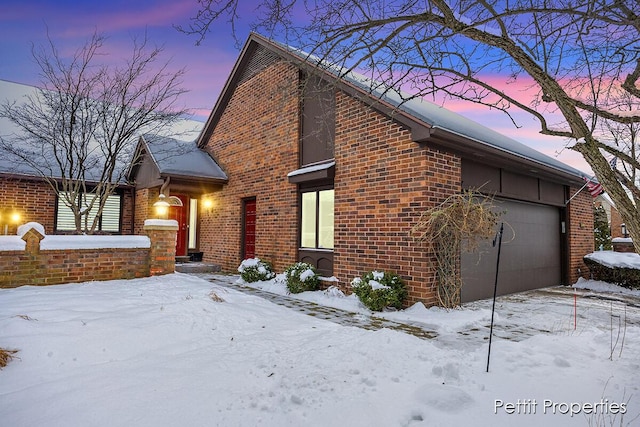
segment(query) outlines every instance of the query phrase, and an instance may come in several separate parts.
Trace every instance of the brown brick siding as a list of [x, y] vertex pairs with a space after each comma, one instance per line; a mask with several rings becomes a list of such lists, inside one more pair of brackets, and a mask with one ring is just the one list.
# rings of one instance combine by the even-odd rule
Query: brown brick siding
[[0, 251], [0, 288], [6, 288], [27, 285], [44, 285], [102, 280], [125, 279], [149, 276], [148, 249], [127, 249], [115, 249], [83, 250], [51, 250], [41, 251], [37, 254], [29, 254], [23, 251]]
[[[20, 179], [8, 178], [0, 177], [0, 214], [5, 214], [15, 210], [21, 214], [21, 224], [29, 222], [37, 222], [43, 225], [45, 229], [45, 233], [53, 234], [54, 230], [55, 210], [55, 205], [56, 197], [49, 185], [45, 182], [40, 180]], [[15, 235], [17, 231], [17, 225], [10, 224], [8, 230], [8, 235]], [[4, 234], [4, 225], [0, 229], [0, 234]], [[5, 218], [1, 218], [0, 224], [4, 224]]]
[[343, 93], [337, 95], [335, 159], [336, 163], [335, 190], [335, 235], [334, 274], [344, 284], [370, 270], [385, 270], [397, 273], [405, 280], [410, 291], [409, 304], [421, 301], [429, 306], [435, 304], [435, 257], [429, 244], [415, 242], [409, 232], [423, 211], [440, 203], [450, 195], [460, 191], [460, 158], [413, 142], [410, 133], [395, 122]]
[[281, 271], [297, 259], [297, 185], [288, 183], [287, 173], [298, 168], [298, 131], [299, 99], [297, 91], [298, 69], [284, 62], [279, 62], [267, 68], [257, 75], [237, 87], [206, 148], [230, 177], [229, 182], [221, 191], [203, 196], [212, 200], [215, 206], [209, 211], [203, 210], [200, 219], [200, 250], [204, 252], [204, 261], [215, 262], [226, 271], [235, 271], [241, 261], [242, 218], [242, 201], [247, 198], [256, 197], [256, 256], [274, 263], [275, 270]]
[[[44, 226], [46, 234], [54, 234], [56, 199], [55, 191], [44, 181], [39, 179], [0, 177], [0, 215], [15, 210], [19, 212], [21, 216], [20, 224], [31, 222], [37, 222]], [[134, 198], [130, 190], [125, 190], [123, 195], [122, 216], [122, 234], [133, 234], [133, 210]], [[14, 224], [9, 224], [8, 235], [15, 235], [18, 227]], [[4, 226], [0, 226], [0, 234], [4, 234]], [[0, 224], [5, 224], [1, 219]], [[148, 217], [142, 216], [143, 220]]]
[[159, 192], [159, 187], [146, 189], [139, 189], [135, 191], [135, 204], [133, 210], [134, 219], [133, 230], [133, 234], [139, 235], [144, 233], [144, 220], [151, 218], [155, 218], [155, 213], [153, 210], [153, 204], [158, 200]]
[[611, 238], [619, 238], [623, 237], [621, 225], [624, 223], [620, 214], [615, 207], [612, 206], [610, 212], [611, 212], [610, 225]]
[[[579, 277], [588, 278], [588, 270], [583, 261], [583, 256], [594, 251], [594, 231], [593, 199], [588, 191], [584, 190], [573, 199], [568, 205], [569, 254], [569, 284], [573, 284], [577, 281]], [[573, 187], [570, 190], [570, 196], [574, 195], [578, 189]]]
[[[134, 205], [135, 201], [135, 196], [133, 190], [128, 189], [123, 192], [122, 198], [121, 229], [121, 234], [126, 235], [137, 234], [141, 233], [135, 233], [134, 229], [135, 209]], [[144, 219], [150, 218], [145, 216]]]

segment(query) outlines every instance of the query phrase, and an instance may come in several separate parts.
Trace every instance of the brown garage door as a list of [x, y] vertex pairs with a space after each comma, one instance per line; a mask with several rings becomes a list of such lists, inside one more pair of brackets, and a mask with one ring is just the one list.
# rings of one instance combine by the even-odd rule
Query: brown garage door
[[[500, 209], [507, 212], [500, 218], [505, 222], [498, 280], [498, 295], [557, 285], [561, 284], [561, 248], [560, 211], [558, 207], [549, 206], [502, 200], [495, 200]], [[496, 271], [497, 249], [491, 246], [491, 241], [481, 247], [482, 253], [480, 257], [476, 254], [462, 254], [461, 262], [463, 285], [461, 296], [462, 303], [492, 297]]]

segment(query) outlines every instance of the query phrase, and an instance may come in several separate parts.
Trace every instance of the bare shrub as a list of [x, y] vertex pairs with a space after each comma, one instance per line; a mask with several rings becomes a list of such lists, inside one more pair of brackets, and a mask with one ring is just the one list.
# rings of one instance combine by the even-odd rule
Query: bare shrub
[[424, 212], [416, 224], [412, 229], [412, 233], [417, 240], [433, 242], [435, 246], [438, 282], [437, 295], [440, 305], [446, 308], [453, 308], [460, 305], [460, 293], [462, 285], [459, 256], [462, 250], [469, 252], [477, 252], [480, 242], [493, 237], [498, 220], [502, 213], [496, 212], [492, 197], [485, 196], [474, 190], [466, 190], [461, 193], [452, 195], [439, 205]]

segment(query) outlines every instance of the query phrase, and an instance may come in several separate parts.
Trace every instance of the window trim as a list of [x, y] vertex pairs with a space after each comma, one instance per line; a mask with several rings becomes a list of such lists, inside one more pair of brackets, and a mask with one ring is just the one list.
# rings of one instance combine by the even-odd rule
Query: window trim
[[[312, 187], [300, 188], [298, 197], [300, 209], [298, 223], [299, 224], [298, 228], [299, 232], [298, 241], [299, 250], [314, 251], [324, 251], [333, 252], [335, 249], [335, 215], [334, 218], [333, 224], [334, 238], [332, 248], [323, 247], [319, 247], [320, 233], [320, 192], [331, 190], [334, 191], [334, 216], [335, 214], [335, 191], [333, 183], [320, 186]], [[303, 210], [302, 199], [304, 193], [315, 193], [315, 212], [314, 247], [302, 246], [302, 231], [303, 233], [302, 220]]]

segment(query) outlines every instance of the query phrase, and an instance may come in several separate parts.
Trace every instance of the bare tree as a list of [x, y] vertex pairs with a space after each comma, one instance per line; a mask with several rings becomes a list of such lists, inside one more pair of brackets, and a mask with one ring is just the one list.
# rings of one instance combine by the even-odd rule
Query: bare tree
[[124, 180], [126, 172], [132, 161], [137, 139], [142, 133], [160, 133], [177, 121], [186, 111], [177, 105], [178, 97], [186, 91], [180, 87], [184, 70], [170, 71], [168, 62], [159, 62], [163, 48], [149, 46], [147, 38], [134, 40], [131, 56], [116, 67], [99, 63], [106, 37], [95, 32], [92, 37], [69, 58], [63, 56], [49, 37], [47, 47], [32, 48], [32, 55], [41, 72], [41, 88], [21, 102], [14, 100], [0, 105], [0, 116], [8, 119], [18, 128], [15, 133], [0, 140], [0, 149], [14, 160], [19, 171], [27, 170], [42, 177], [56, 193], [59, 200], [73, 212], [77, 232], [95, 233], [107, 199]]
[[[380, 1], [372, 0], [263, 0], [255, 8], [252, 28], [350, 70], [364, 70], [373, 79], [395, 90], [403, 89], [418, 97], [455, 98], [477, 103], [507, 113], [517, 127], [512, 109], [522, 110], [537, 119], [542, 134], [558, 136], [572, 149], [581, 153], [615, 203], [627, 226], [638, 252], [640, 252], [640, 215], [637, 209], [640, 192], [635, 180], [628, 179], [610, 166], [609, 160], [615, 156], [635, 172], [640, 166], [637, 156], [604, 138], [601, 127], [604, 122], [627, 125], [640, 123], [640, 110], [621, 108], [619, 101], [621, 93], [631, 97], [636, 105], [640, 95], [640, 5], [637, 0], [395, 0]], [[201, 0], [199, 13], [181, 31], [199, 36], [198, 43], [202, 42], [213, 22], [226, 19], [235, 27], [240, 15], [240, 0]], [[533, 96], [521, 93], [523, 84], [528, 86]]]

